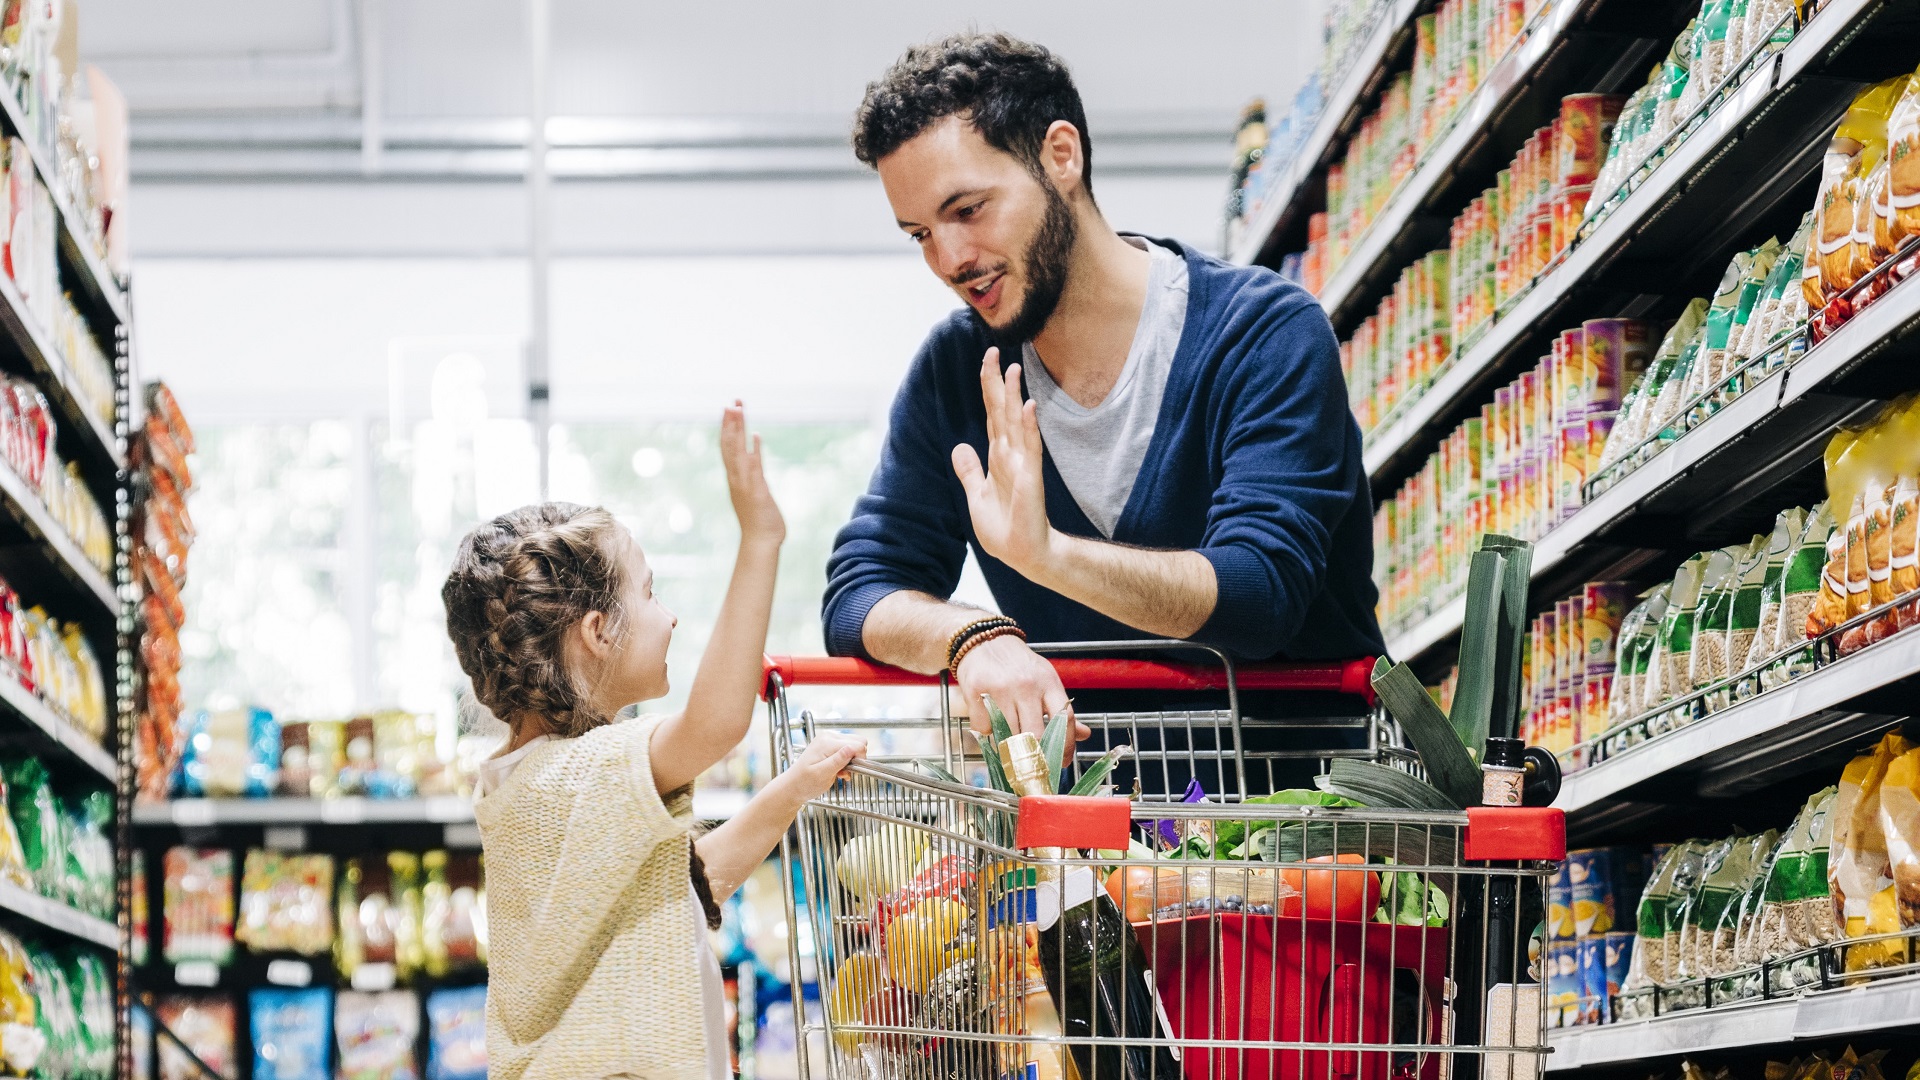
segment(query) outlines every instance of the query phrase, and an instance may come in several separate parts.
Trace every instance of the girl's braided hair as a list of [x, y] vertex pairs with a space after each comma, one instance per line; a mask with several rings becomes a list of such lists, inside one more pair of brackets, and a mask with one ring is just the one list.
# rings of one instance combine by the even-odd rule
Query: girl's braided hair
[[594, 710], [578, 674], [569, 670], [563, 648], [564, 635], [592, 611], [605, 612], [619, 629], [625, 574], [610, 544], [616, 519], [606, 510], [550, 501], [518, 509], [475, 528], [461, 542], [442, 592], [448, 628], [461, 667], [472, 681], [475, 698], [508, 723], [521, 716], [538, 716], [557, 736], [575, 736], [612, 720]]
[[[565, 634], [591, 611], [607, 613], [617, 636], [625, 629], [620, 599], [626, 586], [625, 573], [610, 542], [617, 522], [607, 510], [560, 502], [548, 502], [520, 508], [475, 528], [462, 540], [442, 592], [449, 631], [460, 665], [472, 682], [474, 696], [496, 716], [510, 723], [518, 717], [538, 717], [555, 736], [572, 738], [613, 720], [595, 708], [577, 673], [568, 670], [563, 644]], [[710, 928], [720, 927], [720, 913], [698, 851], [689, 840], [690, 876]]]

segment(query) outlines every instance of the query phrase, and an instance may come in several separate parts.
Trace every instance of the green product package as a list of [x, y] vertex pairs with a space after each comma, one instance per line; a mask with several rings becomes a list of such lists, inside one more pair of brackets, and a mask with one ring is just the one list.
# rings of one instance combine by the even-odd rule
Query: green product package
[[79, 909], [103, 918], [112, 919], [114, 900], [114, 851], [110, 834], [113, 816], [112, 796], [106, 791], [96, 791], [63, 806], [66, 823], [66, 846], [64, 868], [64, 894], [67, 901]]
[[[1827, 541], [1835, 526], [1826, 502], [1822, 501], [1807, 514], [1804, 527], [1783, 569], [1781, 611], [1771, 655], [1781, 653], [1806, 640], [1808, 618], [1819, 601], [1822, 574], [1827, 562]], [[1813, 670], [1814, 658], [1810, 649], [1796, 652], [1775, 663], [1763, 675], [1763, 686], [1770, 689]]]
[[84, 1049], [74, 995], [65, 970], [51, 952], [35, 948], [30, 950], [30, 967], [33, 975], [37, 1026], [46, 1043], [37, 1063], [39, 1075], [51, 1077], [67, 1077], [79, 1075], [83, 1070]]
[[1649, 670], [1646, 703], [1650, 709], [1689, 692], [1690, 655], [1694, 644], [1694, 616], [1700, 593], [1701, 576], [1707, 561], [1707, 554], [1701, 553], [1690, 558], [1676, 571], [1668, 597], [1669, 605], [1660, 625]]
[[81, 1051], [78, 1071], [74, 1075], [81, 1080], [111, 1080], [115, 1066], [115, 1016], [113, 979], [99, 954], [82, 946], [66, 950], [62, 957], [72, 992], [79, 1025]]
[[[1715, 387], [1724, 374], [1727, 348], [1745, 285], [1754, 265], [1756, 253], [1751, 251], [1736, 252], [1727, 266], [1711, 300], [1699, 351], [1681, 393], [1681, 408], [1686, 409]], [[1701, 418], [1700, 410], [1695, 408], [1683, 415], [1676, 414], [1675, 423], [1688, 428]]]
[[1686, 25], [1671, 46], [1661, 73], [1661, 98], [1653, 136], [1657, 140], [1662, 140], [1675, 129], [1681, 119], [1680, 108], [1690, 80], [1690, 67], [1693, 50], [1693, 41], [1699, 30], [1700, 20], [1696, 17]]
[[1688, 658], [1687, 692], [1703, 689], [1723, 680], [1728, 674], [1728, 637], [1734, 589], [1739, 585], [1735, 570], [1746, 554], [1746, 545], [1736, 545], [1710, 552], [1701, 575], [1700, 594], [1695, 606], [1694, 625], [1694, 644]]
[[64, 853], [64, 822], [51, 789], [46, 768], [37, 757], [15, 758], [1, 766], [7, 785], [8, 809], [20, 838], [26, 868], [36, 890], [46, 897], [63, 898], [66, 871]]
[[1752, 948], [1753, 961], [1782, 959], [1792, 953], [1840, 939], [1844, 935], [1834, 915], [1828, 879], [1830, 809], [1837, 794], [1836, 786], [1828, 786], [1810, 797], [1783, 838], [1766, 879], [1762, 896], [1762, 911]]
[[1607, 454], [1603, 456], [1602, 467], [1636, 452], [1649, 437], [1659, 432], [1664, 421], [1656, 421], [1669, 384], [1674, 379], [1690, 343], [1698, 336], [1707, 315], [1707, 300], [1696, 298], [1690, 302], [1664, 336], [1646, 372], [1637, 385], [1638, 392], [1630, 409], [1624, 407], [1608, 442]]
[[1727, 664], [1730, 674], [1744, 671], [1760, 619], [1763, 592], [1768, 570], [1771, 546], [1770, 534], [1754, 535], [1735, 570], [1736, 578], [1728, 623], [1727, 648]]
[[1749, 897], [1764, 874], [1766, 864], [1779, 840], [1779, 830], [1769, 830], [1759, 834], [1735, 839], [1719, 869], [1703, 881], [1701, 902], [1695, 913], [1695, 963], [1701, 974], [1718, 976], [1730, 973], [1738, 967], [1737, 950], [1740, 929]]
[[1733, 852], [1737, 838], [1729, 837], [1722, 840], [1701, 843], [1699, 860], [1694, 863], [1683, 863], [1677, 868], [1674, 886], [1675, 901], [1670, 906], [1666, 937], [1670, 980], [1678, 982], [1699, 978], [1706, 974], [1702, 964], [1698, 913], [1709, 904], [1706, 883], [1720, 871]]
[[1628, 978], [1622, 987], [1626, 989], [1639, 989], [1672, 982], [1671, 960], [1677, 944], [1678, 928], [1675, 920], [1680, 904], [1698, 876], [1705, 845], [1698, 841], [1688, 841], [1671, 847], [1658, 862], [1641, 895], [1636, 916], [1636, 940]]
[[1630, 720], [1645, 715], [1657, 702], [1659, 664], [1664, 662], [1659, 650], [1660, 632], [1671, 606], [1671, 581], [1657, 585], [1648, 595], [1644, 620], [1634, 638], [1635, 646], [1633, 665], [1632, 693], [1626, 703], [1627, 712], [1622, 720]]
[[[1766, 562], [1759, 598], [1758, 621], [1747, 652], [1740, 666], [1745, 671], [1752, 672], [1759, 667], [1774, 653], [1782, 611], [1782, 583], [1787, 560], [1805, 527], [1806, 511], [1799, 508], [1790, 508], [1778, 515], [1768, 538]], [[1756, 693], [1759, 688], [1756, 681], [1745, 693]]]
[[1607, 727], [1617, 726], [1634, 715], [1634, 705], [1645, 666], [1644, 647], [1652, 642], [1650, 634], [1645, 634], [1651, 601], [1649, 595], [1630, 608], [1623, 617], [1617, 639], [1615, 680], [1609, 700]]

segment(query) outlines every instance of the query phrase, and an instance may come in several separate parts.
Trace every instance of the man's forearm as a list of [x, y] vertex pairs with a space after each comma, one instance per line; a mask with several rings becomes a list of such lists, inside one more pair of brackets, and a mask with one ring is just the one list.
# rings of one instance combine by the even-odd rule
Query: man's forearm
[[1197, 552], [1148, 550], [1054, 532], [1045, 563], [1023, 572], [1034, 582], [1136, 629], [1174, 639], [1187, 639], [1199, 631], [1213, 614], [1219, 594], [1212, 562]]
[[979, 609], [942, 600], [928, 594], [912, 590], [900, 590], [885, 596], [869, 610], [862, 628], [862, 642], [870, 656], [879, 661], [912, 671], [929, 674], [943, 670], [947, 663], [946, 648], [954, 633], [986, 614]]

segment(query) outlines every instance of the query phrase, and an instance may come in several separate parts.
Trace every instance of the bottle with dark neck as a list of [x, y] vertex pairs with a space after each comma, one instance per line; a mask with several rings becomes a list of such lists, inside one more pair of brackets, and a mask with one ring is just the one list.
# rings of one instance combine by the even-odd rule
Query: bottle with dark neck
[[[1160, 1021], [1147, 963], [1129, 924], [1105, 890], [1099, 887], [1091, 867], [1041, 867], [1036, 923], [1040, 964], [1058, 1012], [1062, 1029], [1067, 1038], [1149, 1039], [1169, 1037]], [[1177, 1055], [1166, 1047], [1075, 1044], [1070, 1053], [1081, 1077], [1120, 1080], [1178, 1080], [1182, 1074]], [[1051, 774], [1036, 736], [1021, 732], [1000, 745], [1001, 755], [1010, 785], [1021, 796], [1052, 795]], [[1035, 848], [1031, 853], [1040, 858], [1062, 858], [1060, 850]]]

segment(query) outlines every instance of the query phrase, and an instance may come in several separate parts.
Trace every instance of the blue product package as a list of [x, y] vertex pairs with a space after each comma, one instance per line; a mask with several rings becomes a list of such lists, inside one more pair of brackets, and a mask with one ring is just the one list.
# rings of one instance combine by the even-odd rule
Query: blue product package
[[249, 707], [247, 720], [248, 758], [246, 769], [245, 796], [252, 798], [263, 798], [272, 795], [278, 785], [282, 745], [280, 724], [272, 713], [259, 707]]
[[1580, 987], [1579, 1009], [1576, 1024], [1599, 1024], [1608, 1022], [1607, 1010], [1608, 996], [1604, 936], [1581, 939], [1576, 945]]
[[1580, 983], [1577, 945], [1573, 942], [1554, 941], [1548, 945], [1546, 986], [1548, 1021], [1549, 1027], [1566, 1027], [1573, 1023], [1577, 1014], [1580, 996]]
[[1606, 934], [1604, 940], [1608, 995], [1617, 995], [1626, 980], [1631, 963], [1636, 935], [1630, 931], [1617, 931]]
[[1609, 849], [1600, 848], [1568, 851], [1565, 867], [1570, 879], [1572, 918], [1575, 938], [1583, 938], [1609, 932], [1616, 924], [1616, 910]]
[[1571, 940], [1575, 937], [1573, 911], [1572, 886], [1570, 874], [1571, 857], [1562, 864], [1548, 885], [1548, 937], [1557, 941]]
[[485, 1014], [486, 986], [478, 986], [436, 990], [429, 995], [426, 1004], [430, 1036], [427, 1080], [485, 1080], [487, 1073], [485, 1042]]
[[324, 988], [300, 989], [256, 989], [249, 993], [249, 1023], [253, 1047], [253, 1080], [331, 1080], [329, 1051], [332, 1040], [332, 992]]

